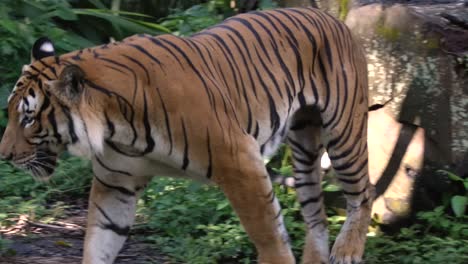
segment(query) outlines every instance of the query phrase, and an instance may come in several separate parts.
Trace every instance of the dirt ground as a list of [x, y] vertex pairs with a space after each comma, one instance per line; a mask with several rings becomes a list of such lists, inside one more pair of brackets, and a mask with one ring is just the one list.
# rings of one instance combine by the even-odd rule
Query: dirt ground
[[[82, 201], [81, 205], [67, 209], [64, 216], [57, 220], [52, 221], [47, 224], [31, 221], [25, 216], [20, 216], [16, 225], [5, 230], [0, 230], [2, 237], [11, 241], [8, 248], [7, 257], [0, 257], [0, 264], [53, 264], [57, 263], [64, 264], [81, 264], [81, 260], [86, 219], [86, 208]], [[145, 264], [149, 263], [160, 264], [167, 264], [174, 263], [155, 249], [152, 245], [139, 241], [136, 235], [131, 234], [124, 246], [115, 262], [117, 264]]]

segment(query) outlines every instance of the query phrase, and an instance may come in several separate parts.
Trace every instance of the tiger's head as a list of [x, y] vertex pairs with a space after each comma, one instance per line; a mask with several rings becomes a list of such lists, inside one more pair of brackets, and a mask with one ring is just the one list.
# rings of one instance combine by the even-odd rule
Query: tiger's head
[[61, 63], [56, 55], [52, 42], [46, 38], [41, 38], [34, 44], [31, 54], [31, 64], [24, 66], [21, 75], [8, 99], [8, 123], [0, 144], [0, 158], [10, 161], [19, 168], [27, 170], [36, 178], [42, 180], [47, 180], [54, 171], [57, 163], [57, 157], [61, 152], [79, 141], [79, 135], [76, 135], [73, 109], [79, 101], [83, 88], [84, 73], [78, 66]]

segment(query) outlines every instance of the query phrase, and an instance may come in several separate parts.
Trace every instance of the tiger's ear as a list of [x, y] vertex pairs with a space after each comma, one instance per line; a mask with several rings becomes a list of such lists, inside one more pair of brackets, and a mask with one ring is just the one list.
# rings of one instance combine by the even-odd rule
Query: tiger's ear
[[46, 86], [48, 91], [53, 94], [61, 101], [67, 105], [70, 106], [78, 104], [84, 89], [84, 85], [85, 75], [81, 68], [76, 65], [68, 65], [61, 72], [58, 80], [48, 81]]
[[45, 37], [41, 37], [35, 42], [31, 51], [31, 63], [32, 63], [37, 60], [39, 60], [43, 58], [51, 56], [55, 56], [55, 50], [54, 46], [52, 42], [49, 38]]

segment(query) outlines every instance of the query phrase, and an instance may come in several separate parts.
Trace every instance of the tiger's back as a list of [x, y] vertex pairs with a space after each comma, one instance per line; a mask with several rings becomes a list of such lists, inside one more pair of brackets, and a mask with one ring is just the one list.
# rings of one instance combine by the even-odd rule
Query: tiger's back
[[[343, 109], [335, 109], [340, 103], [329, 99], [333, 93], [340, 95], [340, 90], [347, 91], [344, 87], [349, 79], [357, 77], [359, 89], [354, 97], [364, 97], [367, 87], [366, 66], [359, 46], [355, 44], [347, 28], [330, 16], [312, 9], [287, 9], [278, 11], [256, 12], [237, 16], [189, 38], [180, 38], [170, 35], [155, 37], [144, 35], [130, 37], [117, 44], [104, 45], [80, 54], [70, 54], [71, 58], [93, 57], [93, 63], [102, 65], [101, 70], [95, 72], [96, 78], [118, 72], [125, 72], [126, 80], [118, 80], [120, 85], [111, 87], [122, 94], [130, 94], [135, 102], [143, 103], [143, 94], [134, 79], [146, 81], [142, 86], [148, 98], [152, 98], [148, 112], [155, 115], [162, 106], [156, 99], [171, 102], [183, 101], [183, 104], [168, 104], [164, 107], [170, 112], [176, 112], [190, 120], [197, 120], [195, 127], [205, 127], [211, 131], [249, 133], [263, 146], [264, 154], [271, 154], [275, 148], [267, 143], [279, 143], [290, 125], [291, 118], [296, 110], [307, 105], [316, 107], [322, 111], [326, 120], [338, 115], [350, 113], [351, 104], [346, 104]], [[164, 127], [155, 127], [154, 131], [160, 131], [165, 141], [170, 140], [168, 131], [164, 136]], [[153, 125], [165, 118], [156, 116], [151, 119]], [[330, 90], [333, 85], [340, 86], [336, 91]], [[178, 119], [177, 115], [169, 115], [169, 119]], [[133, 62], [129, 57], [139, 59]], [[105, 57], [113, 57], [112, 62]], [[348, 94], [346, 100], [354, 95]], [[325, 111], [326, 107], [334, 111]]]

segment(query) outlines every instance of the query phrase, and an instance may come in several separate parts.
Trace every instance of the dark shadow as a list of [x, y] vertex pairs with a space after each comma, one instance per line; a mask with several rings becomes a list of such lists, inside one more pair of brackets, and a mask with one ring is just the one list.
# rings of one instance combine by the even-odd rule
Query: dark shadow
[[392, 182], [401, 164], [402, 160], [415, 133], [417, 127], [413, 125], [409, 125], [405, 124], [401, 130], [394, 150], [388, 163], [384, 171], [375, 185], [376, 196], [375, 197], [376, 199], [384, 193]]

